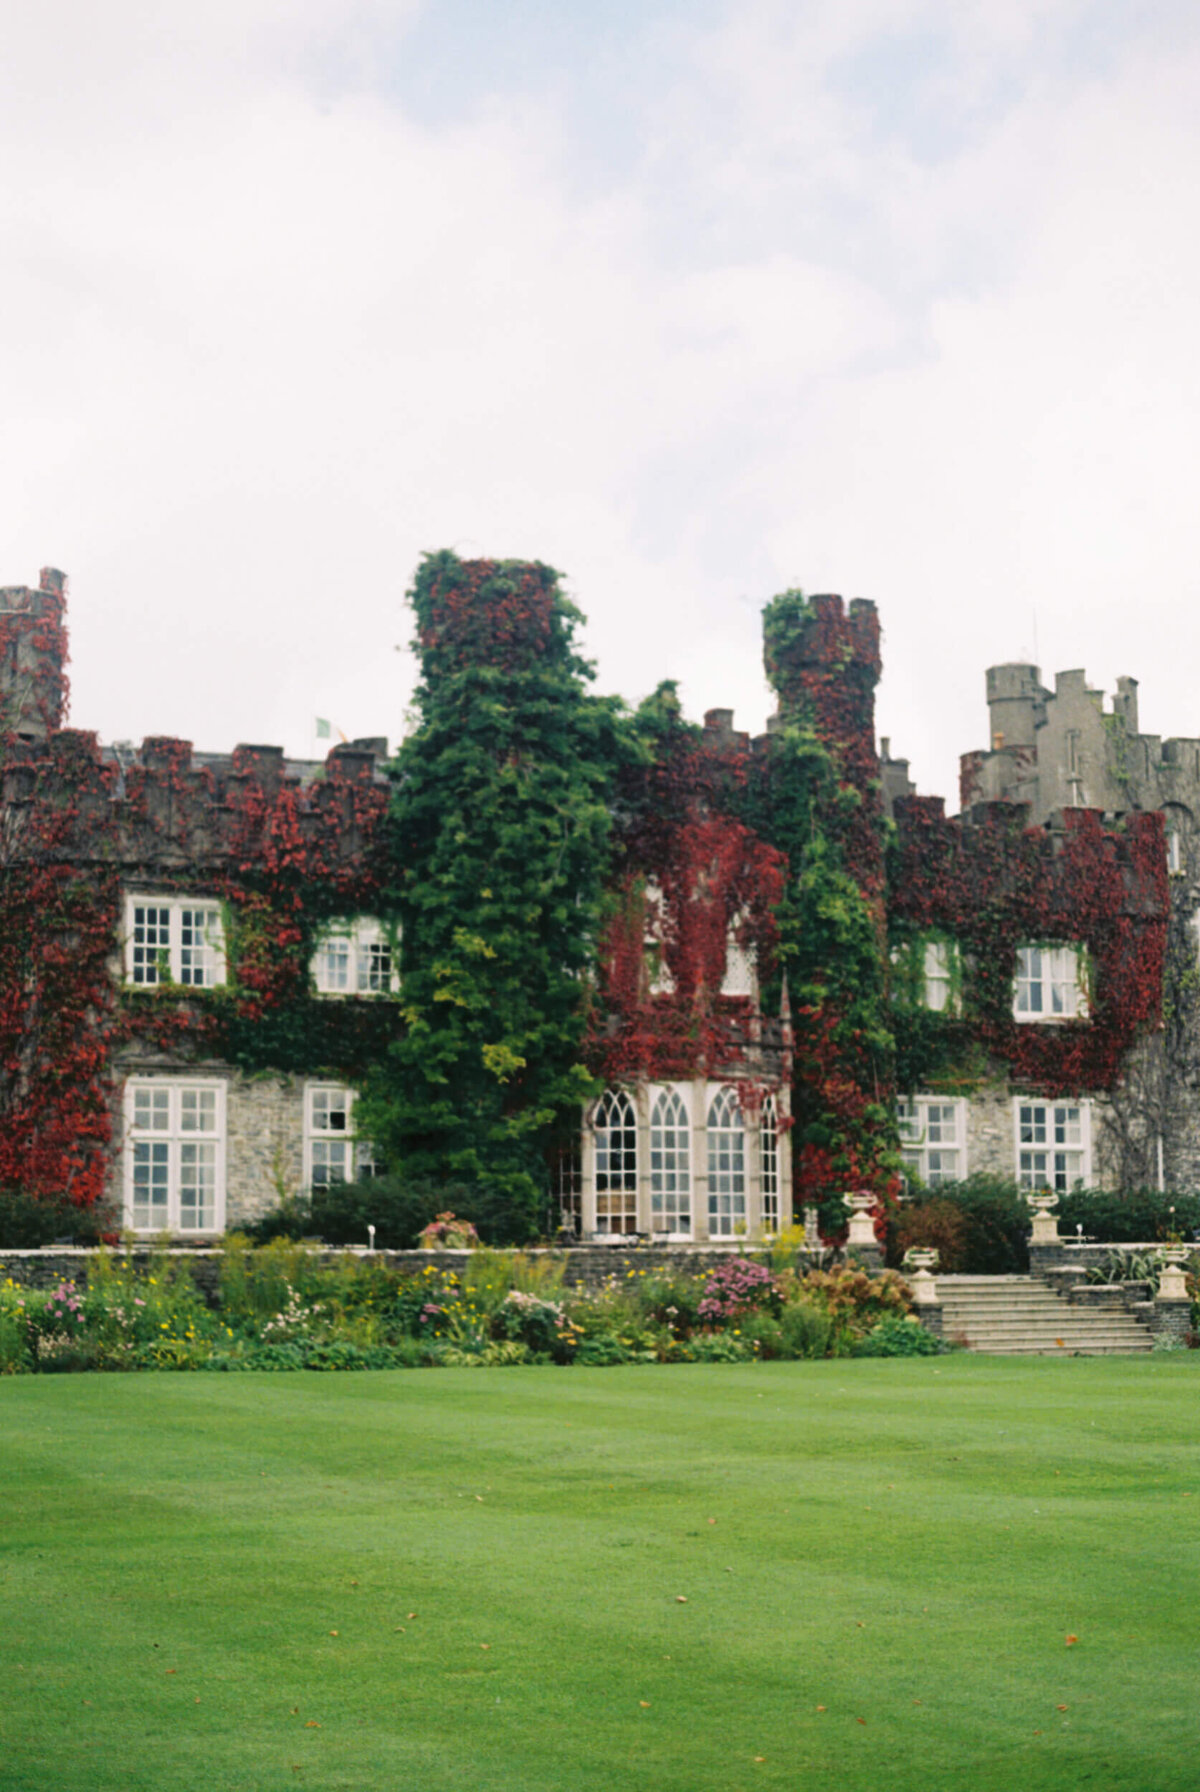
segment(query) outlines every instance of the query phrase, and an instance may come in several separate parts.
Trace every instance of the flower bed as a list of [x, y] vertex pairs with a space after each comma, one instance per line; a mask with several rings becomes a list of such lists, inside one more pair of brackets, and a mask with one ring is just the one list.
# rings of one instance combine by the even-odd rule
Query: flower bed
[[892, 1271], [874, 1279], [853, 1268], [820, 1273], [774, 1272], [750, 1259], [729, 1260], [694, 1276], [628, 1269], [589, 1289], [563, 1288], [563, 1263], [514, 1252], [475, 1251], [457, 1271], [431, 1263], [418, 1272], [396, 1271], [370, 1259], [350, 1255], [331, 1263], [310, 1249], [281, 1239], [258, 1249], [236, 1236], [224, 1241], [215, 1296], [206, 1301], [185, 1265], [160, 1253], [136, 1265], [129, 1257], [102, 1251], [90, 1262], [84, 1289], [67, 1281], [40, 1291], [7, 1281], [0, 1288], [0, 1373], [159, 1369], [224, 1371], [514, 1365], [528, 1363], [603, 1366], [616, 1363], [720, 1361], [853, 1355], [869, 1340], [874, 1354], [911, 1354], [898, 1325], [910, 1327], [910, 1290]]

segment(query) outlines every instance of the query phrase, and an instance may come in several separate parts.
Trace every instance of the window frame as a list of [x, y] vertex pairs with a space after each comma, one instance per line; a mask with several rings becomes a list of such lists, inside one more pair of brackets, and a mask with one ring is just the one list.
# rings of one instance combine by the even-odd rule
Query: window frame
[[[722, 1083], [710, 1086], [706, 1109], [706, 1135], [708, 1233], [710, 1238], [746, 1237], [748, 1230], [748, 1170], [745, 1117], [740, 1106], [736, 1086]], [[721, 1114], [731, 1115], [729, 1125], [713, 1116]], [[727, 1152], [723, 1154], [719, 1140], [728, 1139]], [[727, 1179], [730, 1187], [722, 1188], [719, 1184]], [[722, 1164], [722, 1155], [728, 1155], [728, 1164]], [[721, 1203], [728, 1201], [728, 1210], [722, 1210]]]
[[760, 1188], [761, 1222], [763, 1233], [771, 1236], [777, 1235], [780, 1229], [781, 1199], [779, 1114], [777, 1097], [774, 1091], [769, 1091], [764, 1098], [760, 1110]]
[[[915, 1092], [898, 1096], [896, 1105], [901, 1154], [907, 1168], [914, 1170], [925, 1187], [933, 1188], [964, 1179], [969, 1173], [969, 1153], [967, 1133], [968, 1103], [964, 1098], [951, 1097], [931, 1092]], [[946, 1122], [941, 1114], [934, 1120], [928, 1112], [932, 1108], [953, 1110], [955, 1137], [953, 1142], [930, 1137], [931, 1127], [942, 1127]], [[932, 1159], [952, 1152], [956, 1160], [953, 1174], [945, 1174], [941, 1163], [933, 1164]], [[905, 1133], [906, 1123], [910, 1123], [915, 1130]], [[911, 1109], [911, 1114], [906, 1116], [905, 1108]]]
[[[597, 1233], [616, 1236], [636, 1235], [638, 1221], [637, 1210], [640, 1164], [637, 1106], [629, 1089], [607, 1088], [598, 1101], [591, 1120], [594, 1143], [594, 1178]], [[615, 1132], [622, 1137], [615, 1149], [621, 1161], [615, 1168], [607, 1161], [614, 1153], [612, 1137]]]
[[[328, 921], [322, 928], [315, 941], [309, 968], [313, 988], [318, 997], [368, 999], [395, 996], [399, 991], [399, 931], [374, 916], [364, 915]], [[333, 942], [345, 940], [348, 950], [348, 981], [345, 987], [329, 983], [323, 969], [326, 951]], [[383, 947], [388, 951], [389, 961], [386, 988], [362, 988], [364, 956], [373, 950]]]
[[[1016, 947], [1013, 981], [1012, 1016], [1018, 1024], [1060, 1025], [1090, 1019], [1089, 978], [1089, 958], [1086, 946], [1081, 942], [1046, 942], [1028, 941]], [[1023, 991], [1029, 990], [1031, 999], [1034, 988], [1038, 990], [1039, 1007], [1022, 1005]], [[1065, 1004], [1057, 1008], [1053, 1006], [1056, 1000]], [[1069, 963], [1071, 976], [1064, 975]], [[1045, 1007], [1047, 995], [1051, 1006]], [[1035, 975], [1034, 958], [1038, 961]]]
[[[216, 898], [193, 894], [165, 894], [126, 891], [124, 896], [123, 987], [139, 993], [165, 988], [196, 990], [223, 987], [227, 981], [227, 960], [223, 904]], [[166, 974], [147, 978], [137, 974], [143, 967], [138, 956], [146, 944], [137, 939], [139, 909], [165, 911], [167, 915], [167, 942], [155, 949], [155, 969], [162, 972], [162, 958], [166, 957]], [[183, 964], [184, 953], [196, 950], [194, 942], [185, 942], [185, 916], [199, 912], [205, 913], [216, 928], [203, 943], [202, 950], [211, 954], [211, 981], [195, 982], [188, 973], [195, 968]]]
[[[695, 1217], [694, 1129], [692, 1120], [690, 1086], [684, 1082], [648, 1085], [649, 1143], [650, 1228], [654, 1239], [689, 1240], [694, 1236]], [[659, 1216], [687, 1223], [660, 1226], [655, 1222]], [[665, 1134], [674, 1134], [674, 1143], [667, 1144]], [[677, 1186], [667, 1187], [672, 1180]]]
[[[303, 1149], [303, 1188], [310, 1196], [316, 1188], [325, 1189], [336, 1185], [368, 1180], [382, 1173], [371, 1142], [359, 1137], [353, 1125], [353, 1115], [358, 1093], [349, 1086], [325, 1079], [313, 1079], [304, 1084]], [[347, 1165], [355, 1171], [353, 1177], [345, 1175], [330, 1177], [319, 1183], [314, 1182], [315, 1147], [331, 1140], [345, 1143], [347, 1150]], [[318, 1127], [314, 1119], [315, 1099], [318, 1095], [344, 1098], [346, 1125], [340, 1128]]]
[[[227, 1082], [219, 1078], [139, 1074], [126, 1077], [123, 1092], [122, 1207], [124, 1224], [139, 1236], [152, 1237], [164, 1232], [191, 1238], [215, 1236], [225, 1231], [226, 1216]], [[184, 1149], [198, 1143], [213, 1145], [212, 1224], [197, 1226], [184, 1226], [182, 1209]], [[167, 1190], [166, 1213], [163, 1223], [135, 1224], [137, 1148], [147, 1143], [166, 1147]], [[167, 1096], [167, 1127], [138, 1127], [136, 1123], [137, 1094], [148, 1089]], [[183, 1095], [192, 1095], [214, 1093], [214, 1128], [185, 1127]]]
[[[892, 946], [889, 959], [892, 974], [890, 992], [893, 1003], [956, 1019], [962, 1016], [962, 951], [958, 939], [942, 932], [925, 930], [901, 940]], [[931, 999], [934, 991], [940, 992], [940, 1000]]]
[[[1069, 1100], [1017, 1095], [1013, 1098], [1014, 1162], [1016, 1180], [1023, 1193], [1052, 1189], [1060, 1194], [1069, 1192], [1078, 1184], [1087, 1187], [1091, 1185], [1093, 1172], [1092, 1149], [1092, 1104], [1089, 1099]], [[1054, 1116], [1052, 1120], [1043, 1119], [1041, 1125], [1045, 1134], [1071, 1122], [1058, 1120], [1058, 1111], [1065, 1115], [1074, 1109], [1078, 1113], [1079, 1143], [1053, 1140], [1047, 1136], [1041, 1140], [1021, 1138], [1023, 1129], [1038, 1122], [1023, 1120], [1022, 1109]], [[1047, 1180], [1035, 1181], [1036, 1172], [1031, 1165], [1027, 1176], [1022, 1164], [1022, 1155], [1079, 1159], [1078, 1174], [1072, 1177], [1064, 1163], [1061, 1170], [1054, 1165]]]

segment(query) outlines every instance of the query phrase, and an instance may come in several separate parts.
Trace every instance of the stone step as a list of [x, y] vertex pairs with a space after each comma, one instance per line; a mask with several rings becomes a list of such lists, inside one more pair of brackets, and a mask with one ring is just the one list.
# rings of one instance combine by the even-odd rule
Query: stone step
[[1152, 1350], [1152, 1340], [1141, 1343], [1099, 1344], [1089, 1341], [1065, 1345], [1061, 1348], [1037, 1343], [1013, 1343], [997, 1345], [968, 1344], [967, 1349], [975, 1353], [1008, 1356], [1093, 1356], [1143, 1354]]
[[1143, 1353], [1153, 1348], [1153, 1338], [1145, 1323], [1122, 1306], [1116, 1290], [1102, 1301], [1072, 1301], [1037, 1277], [935, 1277], [942, 1306], [942, 1335], [978, 1353], [1004, 1355], [1098, 1355]]

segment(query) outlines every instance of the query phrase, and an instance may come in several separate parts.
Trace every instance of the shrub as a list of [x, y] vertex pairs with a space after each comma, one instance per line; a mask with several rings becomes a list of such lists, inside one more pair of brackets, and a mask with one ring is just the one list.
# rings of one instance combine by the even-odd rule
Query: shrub
[[62, 1239], [84, 1246], [94, 1246], [102, 1242], [117, 1242], [120, 1222], [114, 1210], [105, 1204], [82, 1209], [66, 1198], [49, 1200], [14, 1189], [0, 1189], [0, 1249], [35, 1249]]
[[1190, 1242], [1200, 1229], [1200, 1195], [1139, 1189], [1123, 1193], [1095, 1190], [1077, 1191], [1063, 1197], [1057, 1210], [1060, 1233], [1069, 1237], [1081, 1223], [1084, 1235], [1098, 1242], [1111, 1243], [1145, 1243], [1169, 1240], [1173, 1235]]
[[961, 1206], [945, 1197], [935, 1197], [904, 1207], [890, 1219], [887, 1243], [887, 1258], [895, 1267], [900, 1265], [907, 1250], [912, 1247], [931, 1248], [938, 1252], [938, 1267], [945, 1274], [963, 1273], [967, 1255], [967, 1221]]
[[938, 1248], [940, 1271], [950, 1274], [1027, 1274], [1030, 1211], [1015, 1181], [981, 1173], [956, 1184], [940, 1184], [935, 1190], [919, 1190], [911, 1203], [889, 1213], [886, 1253], [889, 1266], [899, 1267], [905, 1251], [912, 1246]]
[[767, 1311], [755, 1311], [746, 1316], [739, 1329], [742, 1338], [761, 1360], [773, 1360], [788, 1355], [784, 1330], [780, 1321]]
[[883, 1318], [862, 1338], [854, 1344], [851, 1354], [858, 1357], [907, 1357], [942, 1354], [943, 1344], [913, 1317], [902, 1318], [894, 1315]]
[[751, 1344], [742, 1336], [736, 1336], [729, 1332], [697, 1333], [689, 1342], [688, 1347], [694, 1361], [702, 1362], [738, 1362], [747, 1360], [754, 1354]]
[[780, 1288], [776, 1277], [764, 1266], [748, 1259], [736, 1259], [723, 1262], [712, 1272], [697, 1310], [700, 1323], [707, 1325], [725, 1325], [754, 1307], [777, 1311], [780, 1303]]
[[833, 1321], [827, 1306], [820, 1300], [802, 1298], [787, 1302], [782, 1309], [780, 1324], [785, 1346], [784, 1355], [793, 1358], [818, 1359], [827, 1355], [833, 1328]]
[[496, 1315], [496, 1325], [501, 1338], [521, 1343], [533, 1352], [548, 1355], [562, 1361], [569, 1360], [574, 1351], [576, 1334], [566, 1319], [562, 1305], [513, 1288], [506, 1296]]

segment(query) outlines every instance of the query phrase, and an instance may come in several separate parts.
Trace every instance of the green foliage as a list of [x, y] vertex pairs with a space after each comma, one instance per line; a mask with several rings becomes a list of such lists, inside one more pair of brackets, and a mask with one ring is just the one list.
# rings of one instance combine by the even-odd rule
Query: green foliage
[[1022, 1193], [1014, 1181], [980, 1172], [961, 1182], [940, 1184], [934, 1189], [915, 1189], [911, 1202], [890, 1213], [886, 1246], [887, 1262], [893, 1267], [900, 1266], [905, 1251], [915, 1245], [939, 1250], [939, 1269], [946, 1274], [1027, 1274], [1029, 1266], [1028, 1245], [1030, 1214]]
[[94, 1246], [106, 1235], [117, 1231], [120, 1222], [113, 1210], [104, 1204], [81, 1208], [68, 1200], [33, 1195], [18, 1189], [0, 1189], [0, 1249], [35, 1249], [63, 1238], [80, 1245]]
[[[768, 675], [780, 696], [784, 725], [774, 736], [763, 776], [750, 781], [743, 812], [760, 836], [786, 854], [790, 874], [777, 912], [779, 972], [787, 977], [796, 1026], [795, 1156], [798, 1178], [819, 1198], [825, 1230], [837, 1233], [846, 1221], [836, 1202], [849, 1186], [882, 1186], [899, 1165], [895, 1127], [886, 1093], [892, 1086], [893, 1045], [884, 987], [881, 927], [882, 831], [869, 726], [863, 730], [874, 673], [844, 631], [839, 645], [823, 640], [819, 662], [811, 657], [816, 612], [799, 590], [775, 597], [764, 611], [764, 655]], [[769, 1004], [779, 991], [765, 991]]]
[[861, 1357], [906, 1357], [940, 1355], [945, 1347], [913, 1317], [903, 1318], [889, 1316], [881, 1320], [854, 1346], [852, 1354]]
[[384, 906], [401, 922], [404, 942], [402, 1010], [407, 1029], [365, 1079], [358, 1122], [407, 1182], [464, 1185], [473, 1192], [461, 1209], [475, 1219], [482, 1201], [500, 1215], [495, 1234], [518, 1242], [542, 1229], [548, 1205], [548, 1153], [555, 1136], [570, 1127], [593, 1084], [580, 1062], [586, 982], [609, 858], [609, 791], [622, 748], [621, 707], [586, 693], [590, 669], [574, 649], [578, 614], [561, 594], [556, 573], [538, 563], [468, 562], [446, 552], [425, 559], [412, 592], [423, 675], [417, 695], [420, 723], [393, 766], [394, 792], [390, 817], [394, 873]]
[[1084, 1236], [1098, 1242], [1113, 1243], [1165, 1242], [1175, 1238], [1189, 1243], [1200, 1228], [1200, 1195], [1141, 1188], [1124, 1193], [1085, 1189], [1062, 1196], [1057, 1212], [1060, 1235], [1069, 1237], [1081, 1223]]
[[337, 1182], [306, 1195], [289, 1197], [245, 1230], [257, 1242], [264, 1243], [273, 1237], [316, 1238], [330, 1245], [367, 1244], [369, 1225], [375, 1226], [377, 1249], [416, 1249], [420, 1230], [449, 1205], [463, 1212], [469, 1199], [474, 1203], [477, 1226], [485, 1237], [494, 1228], [502, 1232], [507, 1215], [501, 1203], [478, 1186], [450, 1188], [391, 1175], [354, 1182]]

